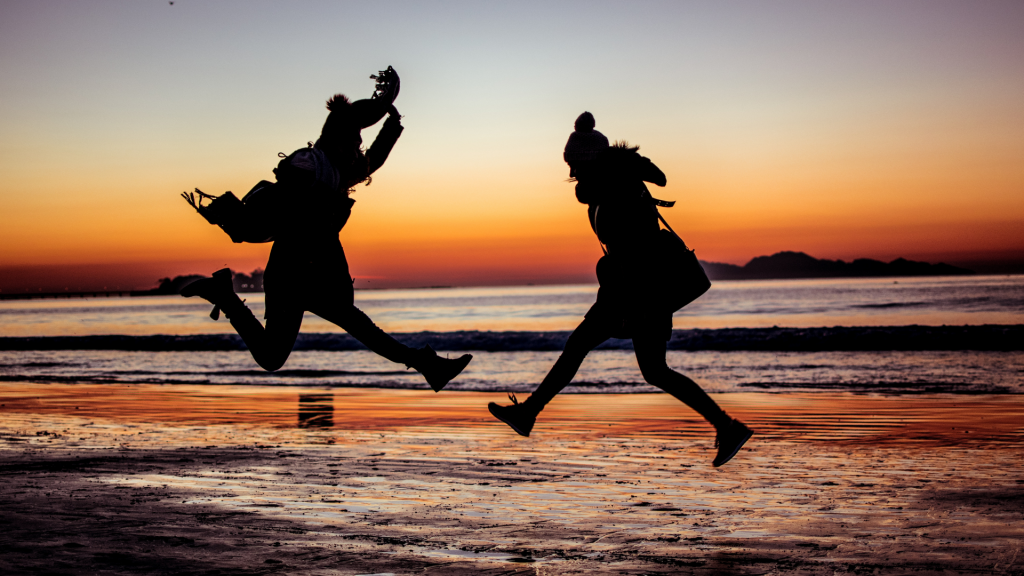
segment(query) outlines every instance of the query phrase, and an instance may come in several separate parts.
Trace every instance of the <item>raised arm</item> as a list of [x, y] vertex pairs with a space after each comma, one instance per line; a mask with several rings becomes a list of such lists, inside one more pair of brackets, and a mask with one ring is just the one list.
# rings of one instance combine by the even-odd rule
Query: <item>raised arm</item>
[[377, 136], [366, 153], [368, 165], [368, 174], [372, 174], [383, 165], [401, 134], [404, 129], [400, 122], [400, 116], [396, 108], [392, 105], [389, 109], [388, 114], [389, 114]]

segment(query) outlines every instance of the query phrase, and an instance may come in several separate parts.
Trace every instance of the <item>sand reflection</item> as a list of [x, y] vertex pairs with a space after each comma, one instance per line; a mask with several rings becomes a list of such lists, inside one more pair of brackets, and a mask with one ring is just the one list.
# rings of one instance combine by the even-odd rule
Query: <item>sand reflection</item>
[[62, 561], [94, 573], [132, 565], [139, 571], [243, 571], [255, 565], [283, 566], [292, 572], [399, 573], [455, 574], [506, 573], [525, 562], [544, 574], [701, 572], [706, 573], [882, 573], [1020, 571], [1015, 553], [1024, 537], [1023, 399], [1015, 395], [883, 397], [827, 394], [723, 394], [717, 399], [761, 432], [736, 460], [720, 470], [711, 468], [712, 438], [705, 425], [663, 395], [578, 395], [559, 398], [533, 437], [523, 440], [489, 418], [483, 403], [493, 395], [361, 389], [333, 391], [238, 387], [10, 385], [0, 392], [0, 502], [10, 519], [0, 541], [15, 551], [4, 558], [27, 573]]
[[334, 412], [333, 403], [333, 394], [299, 394], [298, 421], [298, 428], [332, 428], [334, 424], [333, 416]]

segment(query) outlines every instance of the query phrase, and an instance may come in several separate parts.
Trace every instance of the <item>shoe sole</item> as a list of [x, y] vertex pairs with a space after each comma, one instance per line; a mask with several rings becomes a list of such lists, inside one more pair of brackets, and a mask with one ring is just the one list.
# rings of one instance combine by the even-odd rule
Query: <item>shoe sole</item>
[[505, 419], [495, 411], [495, 408], [500, 408], [500, 406], [493, 402], [488, 404], [488, 410], [493, 416], [507, 425], [511, 428], [518, 434], [524, 437], [529, 437], [530, 431], [524, 432], [511, 422]]
[[715, 463], [713, 461], [713, 467], [719, 467], [725, 464], [730, 461], [753, 435], [753, 430], [748, 429], [746, 434], [737, 444], [733, 451], [726, 456], [721, 462]]

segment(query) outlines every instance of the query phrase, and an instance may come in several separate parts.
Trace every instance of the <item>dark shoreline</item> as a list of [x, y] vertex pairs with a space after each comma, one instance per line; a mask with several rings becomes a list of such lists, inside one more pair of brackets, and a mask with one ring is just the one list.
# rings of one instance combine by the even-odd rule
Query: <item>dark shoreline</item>
[[[930, 326], [900, 326], [793, 328], [738, 328], [675, 330], [668, 344], [668, 350], [760, 351], [802, 352], [853, 351], [1024, 351], [1024, 325]], [[119, 335], [37, 337], [0, 337], [0, 351], [57, 350], [176, 351], [212, 351], [245, 350], [244, 342], [235, 334], [168, 336], [166, 335], [139, 336]], [[395, 333], [396, 337], [406, 345], [417, 347], [430, 344], [434, 349], [448, 351], [559, 351], [564, 347], [569, 331], [531, 332], [456, 331], [440, 332]], [[348, 334], [319, 333], [299, 334], [294, 350], [346, 351], [367, 349]], [[605, 350], [632, 350], [631, 340], [611, 339], [597, 348]]]

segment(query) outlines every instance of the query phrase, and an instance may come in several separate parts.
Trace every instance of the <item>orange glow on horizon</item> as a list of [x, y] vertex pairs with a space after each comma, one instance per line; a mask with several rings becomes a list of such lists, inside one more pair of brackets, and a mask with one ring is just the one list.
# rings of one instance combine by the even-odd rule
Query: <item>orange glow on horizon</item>
[[[245, 9], [249, 25], [240, 27], [231, 1], [181, 9], [142, 4], [127, 10], [68, 2], [61, 11], [25, 3], [5, 12], [1, 72], [7, 80], [0, 104], [0, 174], [0, 290], [31, 280], [32, 270], [55, 285], [134, 278], [140, 288], [165, 275], [210, 272], [223, 264], [247, 271], [266, 263], [269, 245], [234, 245], [177, 197], [184, 189], [241, 195], [260, 179], [271, 179], [278, 152], [289, 152], [316, 138], [325, 119], [324, 100], [335, 92], [368, 97], [373, 86], [366, 76], [387, 62], [403, 74], [398, 105], [406, 131], [370, 187], [357, 187], [355, 211], [342, 237], [354, 274], [402, 286], [586, 281], [600, 252], [568, 177], [561, 153], [577, 114], [590, 109], [605, 136], [637, 144], [669, 177], [666, 189], [651, 188], [656, 197], [679, 201], [663, 214], [704, 260], [736, 264], [787, 249], [826, 259], [904, 258], [935, 262], [1024, 261], [1024, 67], [1020, 4], [996, 2], [983, 10], [921, 4], [871, 5], [704, 6], [681, 3], [651, 4], [643, 13], [616, 5], [591, 6], [585, 28], [572, 8], [498, 8], [327, 6], [316, 16], [270, 5]], [[374, 49], [348, 51], [345, 58], [307, 57], [338, 53], [329, 22], [351, 21], [346, 42]], [[380, 45], [374, 31], [384, 17], [394, 29], [393, 42]], [[217, 48], [180, 40], [194, 34], [221, 39]], [[619, 38], [619, 43], [592, 44], [594, 37]], [[268, 71], [279, 71], [287, 78], [268, 83]], [[362, 134], [369, 145], [378, 127]]]

